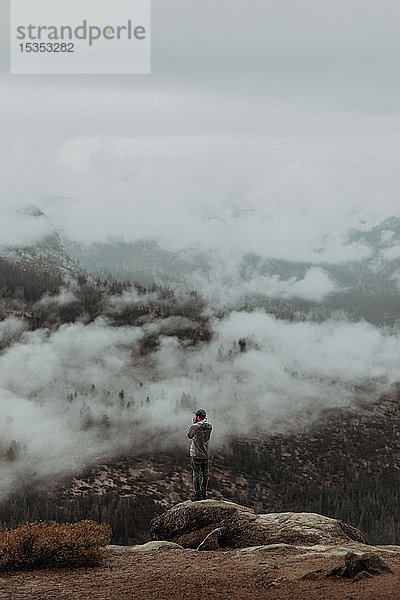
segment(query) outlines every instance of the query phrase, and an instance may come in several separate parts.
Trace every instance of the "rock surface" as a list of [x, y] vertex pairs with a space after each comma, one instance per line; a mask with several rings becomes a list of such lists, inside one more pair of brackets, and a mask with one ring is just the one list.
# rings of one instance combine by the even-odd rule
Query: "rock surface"
[[346, 578], [354, 578], [361, 573], [367, 573], [373, 575], [392, 571], [381, 558], [378, 554], [370, 552], [369, 553], [359, 554], [352, 552], [348, 552], [345, 557], [344, 565], [332, 568], [326, 574], [326, 576], [338, 576]]
[[362, 532], [338, 520], [311, 513], [283, 513], [255, 514], [252, 509], [230, 502], [210, 499], [196, 502], [187, 501], [179, 504], [154, 519], [151, 524], [151, 533], [153, 538], [175, 542], [186, 548], [198, 548], [211, 532], [220, 528], [218, 542], [220, 547], [233, 547], [237, 548], [251, 546], [277, 544], [335, 545], [355, 541], [361, 543], [368, 543]]
[[329, 568], [325, 570], [319, 569], [305, 574], [302, 578], [308, 580], [316, 580], [322, 577], [328, 578], [335, 577], [351, 579], [355, 582], [377, 575], [393, 572], [377, 553], [371, 552], [360, 554], [350, 551], [345, 555], [343, 564]]
[[222, 533], [222, 528], [216, 528], [208, 534], [201, 544], [198, 546], [197, 550], [214, 550], [220, 547], [219, 543]]
[[106, 546], [106, 550], [114, 554], [123, 554], [127, 552], [147, 552], [163, 550], [176, 549], [184, 549], [181, 545], [171, 542], [160, 540], [154, 540], [140, 545], [126, 546], [110, 545]]
[[[262, 600], [341, 600], [348, 597], [357, 600], [395, 600], [399, 599], [400, 555], [400, 546], [367, 546], [352, 540], [338, 544], [316, 545], [273, 544], [261, 546], [200, 552], [194, 549], [185, 549], [168, 542], [157, 540], [151, 543], [130, 547], [109, 546], [104, 555], [104, 563], [96, 568], [56, 569], [2, 573], [0, 580], [0, 600], [12, 600], [94, 600], [139, 600], [172, 599], [217, 600], [248, 600], [253, 597]], [[336, 565], [344, 566], [346, 556], [350, 552], [363, 556], [372, 552], [383, 558], [391, 570], [376, 576], [362, 571], [351, 580], [340, 577], [326, 577], [325, 573]], [[375, 567], [376, 563], [369, 559], [363, 566]], [[313, 571], [315, 575], [310, 579], [303, 575]]]

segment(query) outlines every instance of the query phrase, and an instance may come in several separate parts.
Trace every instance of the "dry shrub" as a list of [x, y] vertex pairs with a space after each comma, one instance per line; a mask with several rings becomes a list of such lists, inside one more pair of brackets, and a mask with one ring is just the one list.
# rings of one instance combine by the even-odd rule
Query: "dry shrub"
[[92, 566], [100, 563], [104, 553], [101, 548], [108, 544], [111, 538], [111, 529], [109, 525], [101, 525], [89, 520], [74, 523], [59, 524], [55, 522], [36, 522], [28, 523], [10, 531], [0, 530], [0, 571], [49, 567], [82, 566]]

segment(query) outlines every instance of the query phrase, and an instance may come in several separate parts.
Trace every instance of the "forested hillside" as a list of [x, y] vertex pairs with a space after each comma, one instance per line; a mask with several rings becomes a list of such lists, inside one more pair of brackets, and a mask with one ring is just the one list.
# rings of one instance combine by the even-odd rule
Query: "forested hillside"
[[[261, 426], [220, 439], [217, 416], [213, 437], [210, 496], [232, 500], [264, 512], [312, 511], [339, 518], [363, 529], [373, 543], [400, 543], [400, 512], [398, 500], [400, 465], [400, 394], [396, 385], [392, 391], [373, 402], [355, 403], [347, 409], [321, 409], [281, 423], [280, 434]], [[153, 284], [147, 287], [134, 282], [97, 278], [78, 269], [74, 276], [30, 262], [20, 263], [2, 257], [0, 261], [0, 303], [1, 349], [3, 353], [20, 341], [25, 332], [43, 331], [46, 337], [68, 324], [78, 323], [87, 326], [99, 319], [107, 319], [107, 332], [128, 326], [144, 328], [133, 354], [137, 363], [152, 356], [165, 339], [175, 339], [180, 348], [201, 347], [213, 339], [213, 319], [222, 319], [230, 310], [211, 311], [197, 290], [180, 291]], [[111, 523], [115, 543], [127, 544], [147, 540], [148, 523], [155, 514], [191, 496], [191, 474], [187, 453], [186, 426], [181, 425], [172, 442], [158, 443], [157, 433], [146, 441], [147, 451], [125, 444], [123, 452], [91, 458], [91, 466], [87, 467], [87, 459], [68, 466], [69, 475], [53, 477], [39, 472], [22, 471], [17, 484], [0, 503], [0, 521], [3, 526], [12, 527], [23, 521], [38, 519], [72, 521], [88, 518]], [[153, 398], [142, 394], [140, 401], [125, 389], [97, 388], [94, 381], [87, 380], [81, 388], [68, 387], [60, 400], [63, 418], [76, 411], [78, 432], [96, 436], [88, 439], [106, 440], [125, 429], [140, 430], [142, 408], [151, 414]], [[301, 322], [323, 323], [330, 311], [292, 304], [265, 296], [243, 298], [235, 309], [243, 313], [261, 310], [286, 323]], [[9, 473], [31, 462], [25, 446], [16, 439], [0, 441], [0, 461]], [[243, 338], [216, 354], [222, 370], [241, 354], [258, 349], [255, 343]], [[194, 399], [182, 392], [170, 410], [172, 419], [193, 408]], [[138, 381], [134, 384], [141, 390], [143, 383]], [[37, 399], [34, 387], [30, 399]], [[294, 381], [302, 382], [294, 372]], [[51, 455], [56, 448], [46, 450]]]
[[[399, 499], [400, 465], [400, 392], [395, 390], [391, 396], [382, 398], [369, 408], [359, 412], [331, 411], [311, 427], [296, 433], [265, 435], [262, 441], [242, 437], [231, 440], [212, 454], [209, 497], [224, 498], [255, 508], [257, 512], [281, 512], [285, 511], [314, 512], [338, 518], [362, 529], [372, 543], [400, 544], [400, 506]], [[191, 472], [185, 445], [170, 452], [150, 455], [125, 456], [95, 465], [72, 478], [51, 486], [46, 490], [27, 490], [15, 494], [1, 504], [2, 525], [13, 526], [22, 521], [34, 519], [76, 520], [90, 518], [112, 524], [114, 543], [127, 544], [148, 540], [148, 523], [154, 515], [191, 496]]]

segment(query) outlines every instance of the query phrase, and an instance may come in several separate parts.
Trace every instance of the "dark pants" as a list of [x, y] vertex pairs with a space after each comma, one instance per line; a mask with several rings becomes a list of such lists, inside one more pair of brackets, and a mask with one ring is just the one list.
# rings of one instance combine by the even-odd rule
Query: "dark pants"
[[193, 481], [196, 498], [197, 497], [200, 499], [205, 499], [207, 490], [209, 474], [209, 463], [208, 459], [194, 458], [190, 456], [190, 461], [192, 466], [193, 472]]

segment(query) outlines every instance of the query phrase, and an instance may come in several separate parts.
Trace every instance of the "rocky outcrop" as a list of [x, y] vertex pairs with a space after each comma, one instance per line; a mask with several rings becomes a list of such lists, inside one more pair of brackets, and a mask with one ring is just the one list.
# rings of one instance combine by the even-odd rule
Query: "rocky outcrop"
[[322, 577], [338, 577], [350, 579], [354, 582], [371, 577], [371, 576], [386, 573], [392, 573], [392, 571], [378, 554], [371, 552], [360, 554], [353, 552], [348, 552], [344, 558], [344, 564], [339, 565], [325, 570], [320, 569], [315, 571], [310, 572], [304, 575], [301, 579], [316, 580]]
[[210, 532], [197, 548], [197, 550], [214, 550], [220, 548], [220, 541], [222, 533], [222, 529], [219, 527]]
[[311, 513], [280, 513], [256, 514], [252, 509], [230, 502], [210, 499], [196, 502], [187, 501], [179, 504], [154, 519], [151, 524], [151, 533], [154, 539], [171, 541], [179, 544], [186, 548], [206, 549], [207, 545], [206, 538], [214, 548], [218, 542], [218, 547], [242, 547], [272, 544], [300, 544], [311, 545], [318, 544], [329, 545], [342, 544], [351, 541], [368, 543], [362, 532], [338, 520]]
[[181, 545], [171, 542], [158, 540], [156, 541], [151, 541], [140, 545], [126, 546], [110, 545], [106, 546], [106, 550], [112, 554], [119, 555], [127, 553], [136, 552], [147, 552], [167, 550], [174, 549], [184, 549]]

